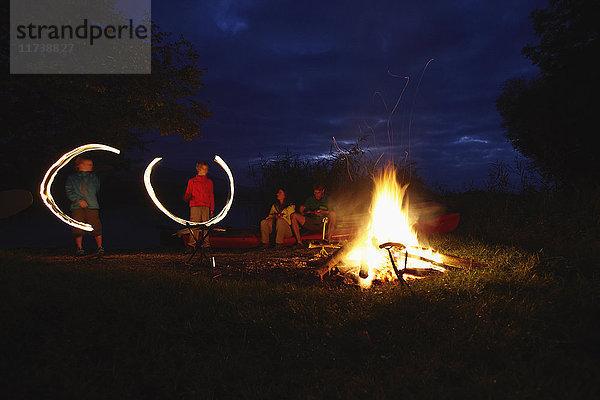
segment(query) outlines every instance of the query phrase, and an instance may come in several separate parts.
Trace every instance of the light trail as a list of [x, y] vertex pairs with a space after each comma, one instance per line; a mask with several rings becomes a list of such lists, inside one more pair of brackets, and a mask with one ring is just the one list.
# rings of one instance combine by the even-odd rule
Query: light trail
[[234, 194], [234, 180], [230, 169], [223, 159], [222, 159], [217, 155], [215, 155], [214, 161], [220, 165], [225, 171], [229, 179], [230, 189], [229, 197], [223, 209], [214, 217], [204, 222], [194, 222], [177, 217], [164, 207], [157, 197], [151, 183], [151, 175], [153, 167], [160, 161], [162, 160], [162, 157], [155, 158], [147, 167], [144, 174], [144, 183], [148, 194], [158, 209], [162, 211], [167, 216], [174, 221], [185, 226], [203, 226], [208, 227], [222, 221], [228, 213], [233, 202]]
[[101, 144], [87, 144], [76, 148], [66, 153], [57, 160], [47, 171], [40, 185], [40, 196], [43, 202], [55, 216], [65, 223], [73, 227], [89, 232], [93, 231], [93, 227], [89, 224], [78, 221], [72, 218], [61, 210], [56, 203], [51, 193], [51, 188], [54, 180], [60, 169], [66, 165], [74, 158], [83, 153], [88, 151], [99, 150], [107, 151], [120, 154], [120, 150], [113, 147]]

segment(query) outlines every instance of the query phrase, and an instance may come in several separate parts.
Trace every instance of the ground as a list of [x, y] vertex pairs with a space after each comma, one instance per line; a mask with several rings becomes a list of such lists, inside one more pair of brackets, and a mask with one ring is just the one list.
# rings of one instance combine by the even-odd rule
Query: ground
[[[66, 268], [93, 268], [98, 267], [128, 271], [154, 271], [159, 270], [175, 272], [179, 274], [212, 279], [231, 279], [252, 280], [257, 278], [270, 280], [277, 284], [288, 282], [298, 283], [305, 280], [307, 284], [315, 284], [320, 280], [314, 269], [306, 265], [311, 261], [319, 258], [318, 250], [302, 248], [292, 246], [280, 249], [268, 248], [263, 250], [255, 249], [210, 249], [206, 251], [210, 261], [208, 265], [202, 264], [199, 251], [188, 263], [191, 254], [180, 249], [166, 250], [130, 251], [113, 252], [100, 257], [92, 253], [83, 257], [74, 257], [72, 252], [66, 249], [39, 250], [30, 252], [17, 252], [24, 260], [54, 264], [59, 264]], [[212, 258], [215, 258], [215, 268], [211, 266]]]
[[185, 264], [188, 256], [180, 250], [113, 252], [100, 259], [93, 256], [74, 258], [68, 250], [0, 250], [1, 315], [3, 352], [0, 357], [3, 398], [365, 398], [485, 398], [530, 397], [595, 398], [600, 394], [598, 356], [598, 276], [589, 269], [577, 271], [569, 260], [507, 246], [482, 243], [467, 237], [451, 236], [431, 240], [436, 248], [459, 256], [477, 258], [487, 265], [412, 282], [413, 295], [393, 281], [362, 290], [333, 275], [321, 280], [307, 264], [316, 251], [303, 249], [233, 251], [211, 250], [216, 262], [216, 268]]

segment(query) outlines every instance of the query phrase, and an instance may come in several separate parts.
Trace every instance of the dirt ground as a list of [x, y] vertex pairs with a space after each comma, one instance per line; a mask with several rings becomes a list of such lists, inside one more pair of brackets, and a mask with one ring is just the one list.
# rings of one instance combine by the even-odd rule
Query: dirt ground
[[[58, 263], [76, 268], [97, 267], [134, 270], [165, 270], [174, 271], [195, 276], [199, 275], [216, 279], [263, 279], [272, 281], [314, 284], [321, 281], [314, 267], [324, 257], [319, 254], [319, 248], [313, 249], [285, 247], [286, 248], [248, 249], [207, 249], [205, 259], [197, 252], [189, 262], [191, 254], [179, 249], [135, 251], [120, 251], [108, 252], [102, 257], [92, 254], [76, 258], [70, 250], [65, 249], [27, 250], [14, 250], [16, 254], [28, 261], [53, 264]], [[325, 278], [326, 282], [333, 283], [343, 280], [343, 277], [333, 274]]]
[[[316, 285], [325, 287], [354, 286], [359, 287], [358, 276], [349, 273], [343, 274], [335, 267], [328, 273], [322, 276], [317, 271], [325, 272], [322, 268], [328, 256], [335, 252], [336, 248], [327, 247], [323, 253], [320, 247], [306, 248], [289, 246], [281, 248], [220, 249], [214, 248], [207, 249], [204, 256], [198, 251], [193, 255], [181, 248], [157, 249], [138, 251], [127, 250], [109, 252], [100, 257], [95, 254], [75, 257], [71, 249], [57, 249], [13, 250], [14, 254], [27, 261], [36, 263], [59, 264], [68, 268], [100, 268], [136, 271], [165, 271], [211, 279], [256, 280], [267, 281], [277, 284], [291, 283], [295, 285], [308, 286]], [[416, 275], [422, 278], [439, 275], [439, 272], [432, 270], [410, 270], [404, 279], [410, 280]], [[382, 281], [376, 279], [373, 283], [377, 285], [395, 285], [400, 284], [391, 273]]]

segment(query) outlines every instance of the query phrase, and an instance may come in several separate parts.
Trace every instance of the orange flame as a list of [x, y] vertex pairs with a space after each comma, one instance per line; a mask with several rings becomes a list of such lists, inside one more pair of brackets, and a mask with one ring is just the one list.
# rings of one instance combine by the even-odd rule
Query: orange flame
[[[388, 242], [402, 243], [410, 254], [420, 256], [435, 261], [441, 261], [441, 257], [430, 249], [422, 248], [409, 220], [409, 206], [406, 191], [408, 185], [402, 186], [397, 183], [395, 168], [388, 166], [375, 179], [375, 189], [370, 212], [371, 218], [365, 233], [357, 238], [354, 248], [349, 252], [344, 261], [346, 267], [344, 272], [356, 274], [362, 288], [368, 288], [374, 280], [387, 281], [397, 279], [392, 267], [387, 250], [378, 248], [380, 244]], [[425, 268], [444, 269], [430, 264], [430, 263], [412, 258], [406, 258], [406, 264], [408, 268]], [[405, 265], [405, 253], [394, 250], [392, 252], [400, 269]], [[365, 279], [359, 276], [360, 270], [364, 271], [368, 270], [368, 275]], [[408, 274], [404, 276], [411, 278]]]

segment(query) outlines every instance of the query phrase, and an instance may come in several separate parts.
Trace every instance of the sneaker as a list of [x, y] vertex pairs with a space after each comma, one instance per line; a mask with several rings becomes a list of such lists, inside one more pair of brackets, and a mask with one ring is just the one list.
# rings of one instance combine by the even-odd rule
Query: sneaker
[[101, 256], [105, 254], [105, 251], [103, 247], [99, 247], [97, 250], [97, 254]]
[[75, 253], [75, 256], [84, 256], [85, 254], [85, 250], [81, 248], [79, 249], [77, 249]]

